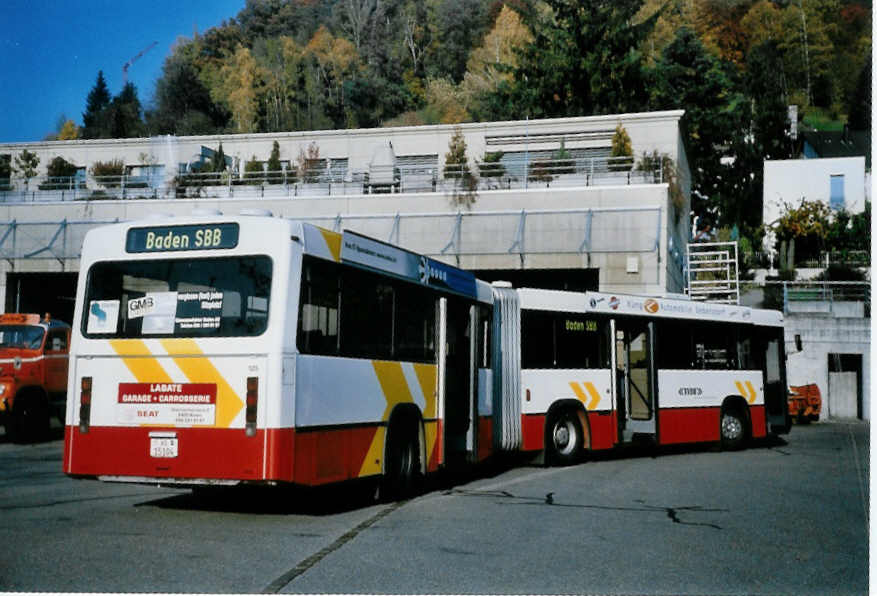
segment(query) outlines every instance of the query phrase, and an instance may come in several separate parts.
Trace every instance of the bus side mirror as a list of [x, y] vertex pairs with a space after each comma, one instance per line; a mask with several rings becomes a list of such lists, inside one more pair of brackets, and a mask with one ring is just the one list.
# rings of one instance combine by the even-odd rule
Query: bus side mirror
[[797, 352], [801, 352], [803, 349], [803, 344], [802, 339], [800, 334], [795, 334], [794, 338], [795, 346]]

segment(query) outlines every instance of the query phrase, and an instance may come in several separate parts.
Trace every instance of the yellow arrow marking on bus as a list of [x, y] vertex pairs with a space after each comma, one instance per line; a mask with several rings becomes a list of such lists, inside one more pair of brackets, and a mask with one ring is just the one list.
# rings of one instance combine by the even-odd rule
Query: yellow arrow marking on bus
[[110, 345], [117, 354], [122, 357], [122, 361], [134, 376], [139, 383], [168, 383], [172, 382], [171, 378], [155, 358], [142, 340], [110, 340]]
[[745, 386], [740, 381], [736, 381], [735, 384], [737, 389], [741, 396], [747, 399], [748, 403], [750, 404], [754, 403], [757, 395], [755, 389], [750, 381], [746, 381]]
[[162, 346], [173, 358], [175, 363], [192, 383], [215, 383], [217, 387], [216, 426], [220, 428], [228, 428], [244, 406], [244, 402], [232, 388], [208, 358], [203, 356], [203, 352], [194, 340], [188, 339], [167, 339], [161, 341]]
[[[377, 361], [371, 361], [387, 405], [382, 417], [382, 421], [386, 422], [394, 406], [401, 403], [413, 403], [413, 399], [404, 374], [401, 363], [397, 362]], [[383, 450], [386, 431], [386, 427], [380, 427], [375, 434], [359, 473], [360, 476], [372, 475], [381, 473], [381, 462], [383, 458]]]
[[601, 397], [599, 393], [591, 382], [587, 382], [583, 383], [584, 386], [591, 399], [588, 403], [588, 396], [578, 383], [574, 382], [570, 382], [569, 384], [579, 400], [586, 404], [586, 409], [589, 411], [594, 411], [599, 404]]

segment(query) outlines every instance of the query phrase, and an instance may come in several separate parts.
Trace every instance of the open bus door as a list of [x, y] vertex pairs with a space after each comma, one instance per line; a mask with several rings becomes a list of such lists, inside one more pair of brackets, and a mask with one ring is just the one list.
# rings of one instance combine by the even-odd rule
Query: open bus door
[[478, 386], [476, 374], [478, 325], [476, 307], [446, 298], [440, 298], [438, 304], [438, 390], [437, 412], [440, 421], [439, 454], [438, 464], [451, 466], [475, 461], [477, 452], [477, 390]]
[[630, 321], [612, 319], [611, 324], [612, 333], [615, 338], [614, 362], [612, 367], [619, 426], [619, 436], [622, 441], [630, 441], [634, 435], [645, 435], [656, 439], [657, 427], [657, 407], [654, 356], [654, 322]]
[[786, 434], [790, 431], [791, 420], [788, 414], [788, 404], [783, 329], [766, 331], [762, 343], [764, 368], [763, 366], [765, 401], [767, 413], [767, 421], [771, 432], [778, 434]]

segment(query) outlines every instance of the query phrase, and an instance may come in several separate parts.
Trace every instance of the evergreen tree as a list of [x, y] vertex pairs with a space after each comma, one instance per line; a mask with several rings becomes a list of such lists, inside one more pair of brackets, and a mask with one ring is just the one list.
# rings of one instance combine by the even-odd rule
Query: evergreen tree
[[133, 83], [127, 82], [123, 88], [120, 94], [113, 99], [109, 106], [104, 112], [106, 116], [104, 125], [108, 138], [129, 138], [142, 136], [146, 133], [142, 117], [142, 107], [138, 97], [136, 88]]
[[273, 142], [272, 150], [267, 163], [268, 175], [268, 182], [274, 184], [282, 182], [282, 172], [281, 174], [282, 166], [280, 160], [280, 150], [278, 140]]
[[609, 163], [610, 170], [619, 171], [630, 170], [632, 166], [632, 159], [627, 160], [621, 158], [632, 158], [633, 153], [632, 142], [627, 132], [619, 122], [615, 130], [611, 143], [610, 157], [614, 159]]
[[587, 2], [568, 0], [546, 0], [548, 11], [532, 10], [525, 20], [534, 36], [534, 41], [523, 50], [519, 64], [514, 70], [514, 83], [500, 85], [498, 103], [515, 112], [518, 117], [526, 113], [531, 117], [548, 117], [604, 114], [644, 110], [648, 103], [643, 56], [638, 49], [654, 26], [658, 13], [636, 24], [634, 18], [642, 4], [642, 0], [594, 0]]
[[111, 102], [111, 96], [101, 69], [98, 74], [96, 82], [94, 86], [88, 94], [86, 102], [86, 110], [83, 114], [83, 121], [82, 138], [88, 139], [101, 138], [103, 130], [105, 111], [109, 106]]
[[861, 70], [856, 87], [852, 95], [848, 110], [848, 122], [850, 129], [871, 131], [871, 106], [872, 102], [871, 93], [871, 75], [872, 61], [870, 49], [869, 50], [865, 66]]
[[690, 28], [682, 28], [665, 48], [656, 64], [653, 74], [652, 105], [653, 109], [684, 109], [687, 153], [692, 176], [692, 209], [701, 216], [707, 209], [706, 202], [715, 196], [722, 178], [721, 152], [730, 145], [732, 138], [741, 125], [748, 129], [748, 124], [735, 115], [735, 110], [747, 104], [740, 94], [735, 92], [728, 66], [708, 52], [696, 34]]

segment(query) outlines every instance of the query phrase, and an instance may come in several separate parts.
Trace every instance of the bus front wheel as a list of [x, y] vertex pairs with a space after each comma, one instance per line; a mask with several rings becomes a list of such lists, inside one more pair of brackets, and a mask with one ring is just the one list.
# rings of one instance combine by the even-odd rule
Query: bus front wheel
[[576, 462], [580, 456], [583, 443], [583, 434], [578, 418], [573, 411], [567, 409], [551, 416], [549, 421], [547, 438], [548, 464], [569, 465]]

